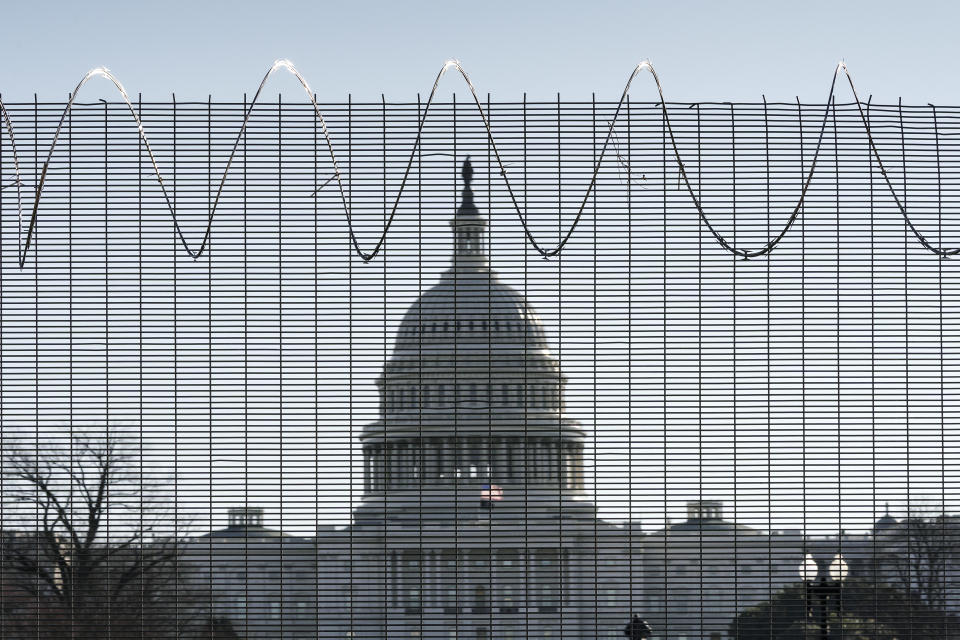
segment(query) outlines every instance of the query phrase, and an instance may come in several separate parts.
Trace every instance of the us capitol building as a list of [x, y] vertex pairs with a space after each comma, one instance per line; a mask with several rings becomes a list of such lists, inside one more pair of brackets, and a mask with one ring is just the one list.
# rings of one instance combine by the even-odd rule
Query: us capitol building
[[524, 297], [503, 283], [490, 268], [485, 248], [485, 222], [474, 203], [469, 159], [463, 166], [464, 195], [453, 219], [452, 267], [406, 311], [392, 353], [378, 381], [381, 418], [365, 427], [360, 437], [364, 455], [364, 494], [349, 528], [319, 530], [315, 538], [289, 536], [263, 526], [262, 512], [253, 508], [232, 509], [229, 526], [188, 544], [187, 558], [196, 557], [196, 576], [214, 587], [212, 616], [230, 621], [240, 638], [304, 638], [508, 640], [526, 638], [621, 638], [630, 615], [636, 612], [652, 624], [657, 638], [719, 640], [738, 611], [768, 598], [770, 592], [796, 580], [805, 545], [799, 532], [762, 532], [725, 521], [718, 501], [690, 502], [687, 521], [645, 535], [634, 522], [619, 526], [597, 519], [596, 508], [584, 491], [584, 428], [564, 414], [564, 376], [548, 348], [541, 322]]
[[[487, 260], [485, 224], [475, 205], [470, 183], [473, 172], [468, 159], [463, 168], [463, 199], [451, 223], [454, 239], [452, 266], [411, 306], [400, 326], [393, 353], [379, 379], [381, 418], [362, 431], [366, 485], [363, 499], [354, 516], [355, 581], [353, 615], [356, 638], [402, 637], [499, 639], [560, 636], [561, 625], [566, 637], [591, 637], [594, 626], [623, 625], [623, 602], [612, 619], [595, 610], [601, 592], [595, 576], [603, 559], [594, 554], [595, 542], [613, 529], [596, 519], [596, 508], [584, 493], [583, 427], [564, 415], [564, 376], [549, 350], [540, 320], [523, 297], [500, 281]], [[601, 588], [612, 589], [612, 574]]]

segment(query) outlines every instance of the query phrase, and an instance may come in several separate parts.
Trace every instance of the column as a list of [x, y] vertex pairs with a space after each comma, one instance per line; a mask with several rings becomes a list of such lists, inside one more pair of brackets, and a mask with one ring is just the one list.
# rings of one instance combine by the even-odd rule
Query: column
[[452, 453], [450, 445], [447, 439], [440, 439], [438, 443], [439, 463], [440, 473], [444, 478], [444, 482], [449, 482], [451, 478], [451, 468], [452, 470], [451, 459]]
[[431, 439], [424, 439], [422, 444], [421, 463], [420, 482], [423, 483], [429, 482], [435, 479], [436, 457], [435, 442]]
[[556, 485], [558, 481], [559, 447], [559, 442], [555, 439], [552, 438], [545, 441], [548, 461], [547, 460], [548, 481], [552, 484]]
[[370, 474], [370, 456], [368, 448], [364, 446], [363, 451], [363, 484], [365, 493], [370, 493], [370, 483], [371, 479]]
[[521, 483], [524, 481], [524, 471], [527, 447], [527, 441], [522, 437], [518, 437], [515, 441], [517, 446], [507, 449], [507, 464], [510, 468], [510, 477], [512, 477], [514, 482]]
[[492, 458], [492, 450], [493, 442], [492, 438], [480, 438], [477, 445], [478, 469], [479, 477], [485, 480], [489, 479], [492, 466], [491, 462]]
[[552, 463], [553, 483], [563, 486], [563, 452], [562, 447], [563, 443], [561, 439], [554, 439], [551, 441]]
[[402, 487], [404, 475], [404, 462], [403, 458], [404, 452], [402, 448], [402, 443], [398, 442], [392, 442], [390, 446], [392, 453], [393, 477], [392, 483], [394, 488]]
[[388, 481], [390, 473], [389, 462], [389, 455], [388, 448], [386, 443], [382, 443], [380, 446], [380, 478], [381, 490], [386, 490], [388, 487]]
[[544, 439], [538, 440], [538, 458], [539, 462], [538, 466], [541, 482], [545, 483], [549, 482], [550, 477], [549, 476], [549, 443]]
[[544, 440], [546, 460], [547, 481], [552, 484], [556, 484], [557, 480], [556, 473], [558, 451], [557, 453], [557, 443], [555, 439], [549, 438]]
[[526, 482], [531, 484], [536, 482], [536, 440], [532, 438], [527, 438], [525, 442], [525, 450], [523, 460], [523, 471]]
[[525, 471], [527, 451], [527, 440], [521, 436], [516, 439], [516, 446], [508, 451], [508, 464], [510, 469], [510, 473], [516, 482], [523, 482], [525, 478]]
[[410, 457], [409, 481], [411, 485], [417, 485], [422, 484], [422, 450], [424, 442], [422, 438], [409, 441]]
[[458, 467], [460, 463], [460, 452], [458, 449], [458, 442], [451, 436], [446, 442], [447, 449], [446, 450], [447, 457], [446, 466], [448, 476], [451, 480], [451, 482], [456, 482]]
[[548, 477], [547, 470], [547, 462], [546, 443], [541, 439], [537, 439], [536, 444], [536, 465], [537, 469], [538, 481], [542, 483], [547, 481]]
[[376, 469], [377, 483], [380, 491], [385, 490], [386, 486], [386, 479], [387, 471], [385, 446], [382, 442], [378, 447], [378, 450], [376, 456], [377, 462]]
[[432, 442], [432, 448], [435, 452], [436, 459], [435, 476], [438, 482], [445, 472], [445, 455], [446, 455], [442, 439], [437, 439]]
[[560, 439], [558, 446], [559, 448], [559, 485], [565, 489], [571, 487], [570, 451], [568, 443]]
[[411, 463], [409, 476], [411, 485], [417, 485], [422, 484], [423, 452], [423, 444], [426, 442], [422, 439], [416, 439], [409, 442], [410, 452], [410, 457]]
[[458, 450], [458, 454], [456, 460], [456, 465], [460, 472], [460, 481], [464, 481], [469, 474], [470, 454], [469, 444], [466, 438], [461, 437], [460, 441], [456, 445]]
[[472, 471], [472, 479], [475, 480], [479, 478], [481, 474], [483, 454], [483, 440], [478, 438], [469, 438], [467, 440], [469, 453], [470, 453], [470, 467]]
[[431, 600], [433, 592], [433, 552], [430, 550], [425, 550], [420, 555], [420, 568], [422, 584], [422, 589], [421, 596], [423, 608], [431, 606]]
[[507, 466], [507, 444], [505, 438], [497, 438], [495, 448], [495, 461], [494, 476], [502, 482], [508, 480], [509, 476], [509, 472]]
[[395, 606], [396, 591], [395, 586], [395, 551], [391, 551], [387, 553], [385, 560], [386, 564], [386, 605], [389, 607]]
[[528, 483], [532, 482], [532, 476], [531, 472], [532, 468], [533, 448], [532, 450], [533, 440], [524, 436], [521, 440], [522, 447], [514, 453], [514, 466], [517, 471], [519, 480]]
[[528, 471], [531, 475], [531, 481], [537, 483], [543, 482], [543, 465], [542, 444], [538, 437], [532, 441], [532, 467]]
[[408, 458], [409, 451], [407, 443], [403, 441], [399, 441], [394, 443], [396, 454], [396, 468], [397, 472], [395, 485], [398, 489], [404, 487], [409, 483], [409, 479], [410, 468]]
[[385, 488], [388, 490], [392, 489], [395, 485], [396, 479], [395, 467], [396, 453], [392, 442], [386, 441], [383, 446], [384, 447], [385, 467], [386, 471], [385, 476]]
[[574, 447], [573, 459], [575, 483], [576, 488], [582, 490], [584, 486], [584, 473], [583, 450], [583, 446], [577, 443]]
[[378, 458], [379, 456], [378, 467], [378, 474], [380, 489], [382, 491], [386, 490], [387, 486], [387, 479], [388, 471], [387, 460], [388, 462], [386, 444], [382, 442], [379, 446]]
[[416, 462], [416, 443], [413, 441], [405, 441], [402, 445], [404, 451], [404, 455], [403, 459], [404, 463], [402, 471], [403, 484], [407, 486], [412, 486], [415, 484]]

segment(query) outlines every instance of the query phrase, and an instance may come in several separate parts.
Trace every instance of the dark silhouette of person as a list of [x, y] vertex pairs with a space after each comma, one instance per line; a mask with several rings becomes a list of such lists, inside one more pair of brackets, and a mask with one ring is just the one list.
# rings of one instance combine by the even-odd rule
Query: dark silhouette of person
[[627, 624], [623, 634], [631, 640], [642, 640], [651, 637], [653, 631], [651, 627], [644, 621], [640, 619], [638, 615], [634, 614], [631, 622]]

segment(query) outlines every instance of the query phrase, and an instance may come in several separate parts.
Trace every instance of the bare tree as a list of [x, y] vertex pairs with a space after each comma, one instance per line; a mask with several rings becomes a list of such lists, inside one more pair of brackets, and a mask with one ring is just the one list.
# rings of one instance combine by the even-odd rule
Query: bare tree
[[144, 470], [136, 440], [114, 430], [105, 429], [93, 435], [90, 431], [69, 435], [62, 441], [4, 443], [3, 467], [5, 527], [15, 517], [19, 530], [4, 530], [2, 555], [4, 592], [20, 596], [5, 598], [2, 631], [4, 637], [94, 638], [111, 637], [175, 638], [189, 623], [189, 594], [179, 576], [178, 523], [174, 521], [171, 501], [163, 490], [167, 480]]
[[928, 606], [944, 610], [956, 594], [960, 559], [960, 518], [943, 513], [935, 514], [923, 510], [914, 512], [883, 537], [883, 562], [889, 580], [904, 591], [916, 593]]

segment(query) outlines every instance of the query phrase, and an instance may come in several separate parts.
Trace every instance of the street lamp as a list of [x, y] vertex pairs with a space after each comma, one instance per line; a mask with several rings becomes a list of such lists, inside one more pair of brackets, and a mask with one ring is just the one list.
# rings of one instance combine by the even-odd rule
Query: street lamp
[[798, 569], [806, 589], [807, 617], [813, 617], [814, 602], [818, 611], [818, 619], [821, 640], [829, 640], [828, 610], [837, 606], [839, 602], [841, 584], [848, 574], [848, 567], [841, 554], [837, 554], [831, 562], [827, 571], [823, 573], [809, 552]]
[[643, 640], [652, 636], [653, 630], [646, 622], [640, 619], [638, 615], [634, 614], [631, 622], [627, 624], [624, 631], [624, 635], [631, 640]]

